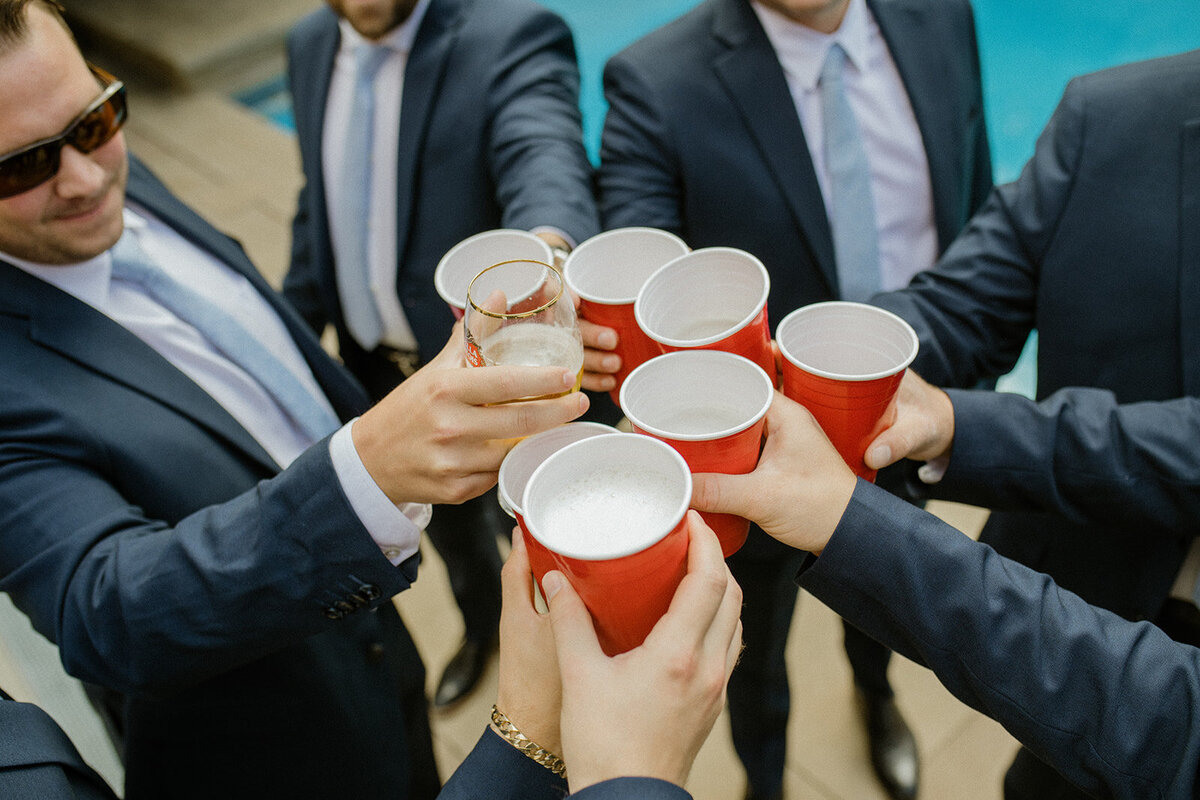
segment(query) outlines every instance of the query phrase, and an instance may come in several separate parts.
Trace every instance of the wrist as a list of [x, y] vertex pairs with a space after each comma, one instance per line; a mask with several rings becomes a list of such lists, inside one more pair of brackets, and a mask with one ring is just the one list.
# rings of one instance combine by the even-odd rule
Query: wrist
[[519, 728], [494, 704], [491, 711], [490, 727], [510, 745], [526, 756], [553, 773], [562, 776], [565, 780], [567, 776], [565, 764], [557, 751], [548, 749], [542, 744], [532, 739]]

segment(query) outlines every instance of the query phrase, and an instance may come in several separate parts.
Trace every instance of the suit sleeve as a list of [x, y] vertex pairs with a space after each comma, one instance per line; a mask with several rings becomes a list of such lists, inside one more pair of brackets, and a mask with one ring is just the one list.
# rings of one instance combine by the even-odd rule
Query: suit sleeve
[[598, 184], [601, 219], [605, 229], [633, 226], [649, 226], [681, 234], [683, 225], [679, 180], [668, 131], [659, 111], [661, 105], [635, 65], [618, 54], [606, 64], [603, 76], [604, 92], [608, 107], [603, 129]]
[[[561, 800], [569, 793], [566, 781], [547, 770], [515, 749], [489, 728], [485, 730], [475, 747], [446, 783], [437, 800]], [[601, 782], [570, 795], [581, 800], [691, 800], [691, 795], [674, 784], [652, 778], [620, 778]]]
[[1010, 371], [1035, 325], [1040, 266], [1053, 241], [1059, 221], [1069, 201], [1083, 138], [1085, 102], [1077, 83], [1071, 84], [1037, 143], [1035, 153], [1016, 182], [996, 187], [986, 202], [933, 268], [917, 274], [906, 289], [874, 296], [873, 303], [893, 311], [911, 323], [920, 337], [920, 349], [912, 368], [932, 383], [942, 386], [966, 387]]
[[[162, 694], [212, 677], [339, 624], [337, 619], [386, 602], [415, 579], [416, 556], [397, 569], [390, 564], [357, 519], [338, 482], [325, 440], [311, 447], [280, 475], [167, 523], [133, 506], [103, 470], [86, 433], [31, 411], [26, 434], [0, 442], [0, 586], [30, 618], [34, 628], [57, 644], [68, 674], [128, 694]], [[215, 495], [243, 482], [200, 474], [162, 479]], [[184, 451], [196, 443], [180, 439], [175, 444]], [[133, 482], [154, 479], [145, 474]]]
[[1110, 391], [1095, 389], [1065, 389], [1038, 403], [1014, 394], [950, 390], [955, 413], [955, 438], [949, 470], [942, 482], [933, 487], [932, 495], [1000, 510], [1034, 510], [1060, 513], [1080, 523], [1097, 522], [1176, 534], [1193, 532], [1200, 508], [1200, 399], [1186, 397], [1169, 401], [1119, 405]]
[[1129, 622], [1057, 587], [1050, 578], [1004, 558], [929, 515], [860, 480], [848, 509], [824, 552], [800, 576], [801, 585], [853, 624], [892, 649], [928, 666], [957, 698], [1000, 722], [1013, 736], [1090, 795], [1119, 798], [1193, 798], [1200, 759], [1200, 728], [1194, 710], [1200, 706], [1200, 650], [1176, 643], [1151, 624]]
[[499, 49], [501, 62], [491, 66], [494, 82], [489, 93], [492, 126], [490, 144], [491, 164], [504, 226], [526, 229], [548, 225], [566, 232], [578, 243], [598, 232], [599, 224], [593, 191], [592, 168], [583, 145], [579, 92], [580, 81], [571, 31], [557, 15], [542, 10], [529, 16]]

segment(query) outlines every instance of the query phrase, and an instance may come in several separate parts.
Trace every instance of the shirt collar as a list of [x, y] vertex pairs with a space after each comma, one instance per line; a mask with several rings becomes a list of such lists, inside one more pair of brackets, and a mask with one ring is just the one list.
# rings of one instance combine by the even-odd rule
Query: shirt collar
[[785, 72], [805, 91], [815, 91], [829, 48], [835, 43], [841, 44], [849, 60], [859, 72], [864, 72], [868, 63], [870, 32], [868, 22], [868, 11], [865, 0], [850, 0], [842, 23], [833, 34], [825, 34], [807, 27], [756, 1], [751, 3], [772, 45]]
[[[1, 253], [0, 257], [28, 273], [95, 307], [102, 307], [107, 301], [111, 279], [112, 260], [111, 251], [107, 250], [90, 259], [75, 264], [57, 265], [40, 264]], [[126, 206], [123, 213], [125, 229], [142, 230], [148, 226], [147, 220]]]
[[360, 34], [344, 19], [338, 20], [343, 50], [353, 50], [362, 45], [383, 46], [390, 50], [402, 53], [410, 53], [418, 30], [431, 0], [419, 0], [409, 17], [400, 25], [390, 31], [378, 41], [368, 41]]

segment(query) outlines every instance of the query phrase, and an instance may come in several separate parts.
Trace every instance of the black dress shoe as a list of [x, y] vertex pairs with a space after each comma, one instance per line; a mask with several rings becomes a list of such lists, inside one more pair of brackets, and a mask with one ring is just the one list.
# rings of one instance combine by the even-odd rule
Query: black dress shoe
[[452, 705], [465, 697], [476, 686], [496, 648], [496, 641], [480, 642], [466, 638], [459, 649], [448, 663], [439, 682], [434, 699], [435, 707], [444, 708]]
[[857, 690], [858, 702], [869, 740], [870, 760], [877, 777], [892, 800], [913, 800], [917, 795], [919, 772], [919, 763], [915, 740], [892, 697], [884, 697]]
[[763, 794], [755, 792], [752, 787], [748, 787], [744, 796], [744, 800], [783, 800], [783, 793], [782, 788], [772, 794]]

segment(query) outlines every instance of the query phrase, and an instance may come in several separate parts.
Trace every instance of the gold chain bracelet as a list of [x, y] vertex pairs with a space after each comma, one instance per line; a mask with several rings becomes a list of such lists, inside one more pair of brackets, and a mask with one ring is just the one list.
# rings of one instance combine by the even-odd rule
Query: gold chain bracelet
[[566, 779], [566, 766], [561, 758], [527, 738], [494, 704], [491, 710], [491, 721], [500, 735], [511, 745], [526, 756], [553, 773]]

